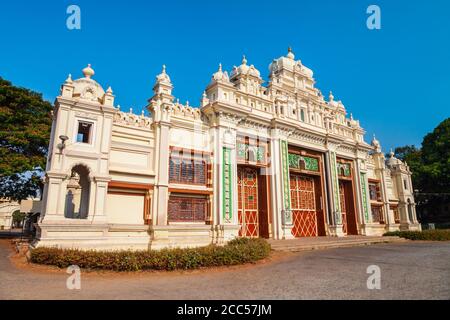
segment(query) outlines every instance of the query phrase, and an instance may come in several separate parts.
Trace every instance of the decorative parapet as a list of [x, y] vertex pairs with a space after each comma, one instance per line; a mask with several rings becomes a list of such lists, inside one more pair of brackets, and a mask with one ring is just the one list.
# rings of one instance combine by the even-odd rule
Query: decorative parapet
[[184, 105], [177, 102], [176, 104], [175, 102], [172, 112], [172, 116], [186, 118], [188, 118], [196, 120], [200, 120], [202, 116], [201, 110], [198, 108], [189, 106], [189, 104]]
[[133, 114], [131, 108], [129, 113], [121, 112], [122, 111], [117, 112], [114, 116], [114, 123], [143, 128], [151, 128], [152, 118], [148, 117], [146, 117], [143, 113], [140, 115]]

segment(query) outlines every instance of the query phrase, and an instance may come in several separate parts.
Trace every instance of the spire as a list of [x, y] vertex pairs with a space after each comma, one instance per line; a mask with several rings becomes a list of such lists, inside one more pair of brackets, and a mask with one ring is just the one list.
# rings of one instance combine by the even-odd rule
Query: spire
[[108, 94], [112, 95], [113, 93], [111, 86], [109, 86], [106, 92]]
[[209, 102], [209, 99], [207, 97], [206, 91], [204, 91], [202, 97], [201, 101], [201, 105], [202, 107], [206, 106]]

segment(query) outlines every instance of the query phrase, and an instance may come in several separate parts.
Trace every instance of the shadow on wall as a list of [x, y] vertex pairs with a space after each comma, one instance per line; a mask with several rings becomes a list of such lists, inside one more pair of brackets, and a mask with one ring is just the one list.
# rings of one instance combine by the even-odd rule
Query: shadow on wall
[[81, 165], [76, 165], [72, 170], [71, 176], [67, 186], [67, 190], [65, 202], [65, 217], [69, 219], [87, 219], [88, 214], [90, 186], [89, 171], [85, 166]]

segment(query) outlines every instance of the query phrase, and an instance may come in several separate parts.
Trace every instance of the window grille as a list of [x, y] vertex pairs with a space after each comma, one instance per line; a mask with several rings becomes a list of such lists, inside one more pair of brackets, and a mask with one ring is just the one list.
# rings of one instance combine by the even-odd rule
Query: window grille
[[205, 222], [207, 215], [207, 211], [208, 203], [206, 197], [195, 197], [179, 195], [171, 195], [169, 199], [168, 206], [168, 218], [170, 222]]

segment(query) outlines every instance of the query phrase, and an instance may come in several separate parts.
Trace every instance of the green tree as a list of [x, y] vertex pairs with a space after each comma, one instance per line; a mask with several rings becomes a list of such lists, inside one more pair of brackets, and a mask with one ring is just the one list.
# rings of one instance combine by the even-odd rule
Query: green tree
[[442, 122], [430, 133], [425, 136], [422, 145], [422, 149], [423, 173], [428, 179], [423, 182], [425, 187], [428, 191], [446, 193], [450, 193], [450, 117]]
[[422, 143], [422, 147], [419, 149], [414, 146], [409, 146], [399, 147], [395, 149], [395, 153], [396, 157], [407, 163], [411, 168], [414, 189], [418, 191], [415, 198], [418, 205], [418, 211], [421, 211], [423, 220], [430, 221], [443, 221], [450, 220], [449, 211], [446, 209], [450, 201], [450, 117], [440, 123], [433, 131], [425, 136]]
[[21, 200], [31, 196], [35, 196], [41, 185], [41, 178], [45, 165], [51, 126], [51, 117], [52, 105], [48, 102], [43, 100], [42, 95], [27, 89], [14, 86], [9, 82], [0, 77], [0, 197], [6, 197], [16, 200]]

